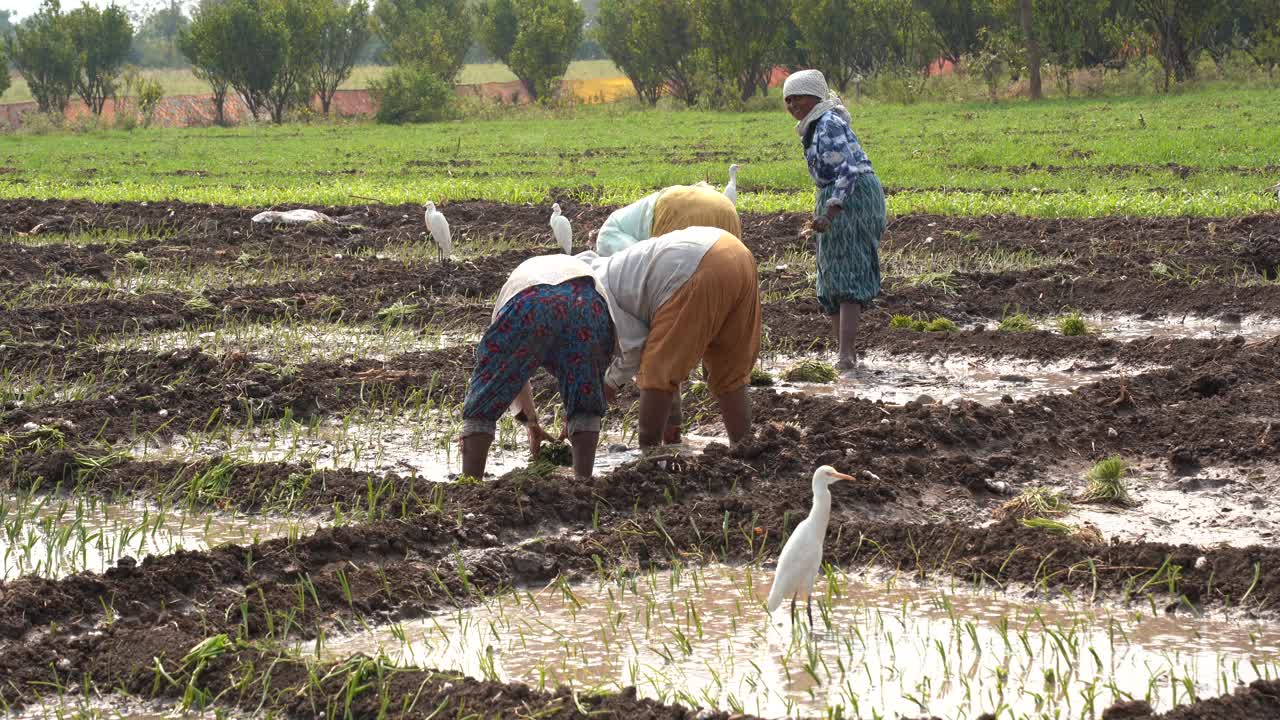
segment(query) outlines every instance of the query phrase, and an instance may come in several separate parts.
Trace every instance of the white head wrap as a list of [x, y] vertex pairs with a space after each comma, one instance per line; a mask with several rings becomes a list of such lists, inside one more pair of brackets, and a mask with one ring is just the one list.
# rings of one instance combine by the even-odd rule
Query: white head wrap
[[806, 69], [791, 74], [784, 80], [783, 93], [784, 98], [796, 95], [810, 95], [824, 100], [830, 92], [824, 76], [818, 69]]
[[796, 72], [788, 76], [784, 82], [783, 91], [784, 98], [799, 95], [807, 95], [819, 98], [821, 102], [817, 103], [806, 117], [797, 124], [796, 131], [803, 139], [810, 125], [827, 112], [834, 111], [847, 123], [851, 124], [851, 117], [838, 95], [830, 91], [822, 73], [814, 68]]

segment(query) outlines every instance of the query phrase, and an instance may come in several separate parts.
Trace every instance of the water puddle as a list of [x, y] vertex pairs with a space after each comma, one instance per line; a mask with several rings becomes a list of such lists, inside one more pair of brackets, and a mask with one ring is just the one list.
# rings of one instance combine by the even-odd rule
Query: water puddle
[[[328, 417], [319, 422], [308, 424], [287, 421], [245, 429], [225, 429], [214, 433], [181, 435], [170, 438], [150, 438], [136, 442], [129, 454], [140, 459], [191, 460], [202, 458], [223, 457], [252, 463], [273, 462], [297, 463], [320, 469], [347, 469], [378, 474], [419, 477], [434, 481], [452, 480], [461, 470], [461, 456], [457, 445], [458, 419], [442, 411], [430, 410], [383, 416], [375, 415], [360, 419]], [[497, 476], [529, 465], [524, 432], [507, 416], [501, 422], [487, 463], [486, 474]], [[602, 435], [595, 463], [595, 472], [603, 475], [641, 456], [632, 444], [635, 437], [606, 432]], [[695, 452], [720, 438], [689, 435], [676, 452]]]
[[1154, 337], [1160, 339], [1202, 339], [1242, 337], [1248, 340], [1268, 339], [1280, 335], [1280, 319], [1264, 317], [1257, 314], [1220, 319], [1191, 316], [1148, 318], [1133, 316], [1115, 316], [1087, 318], [1088, 322], [1097, 329], [1102, 337], [1130, 341]]
[[[1259, 340], [1280, 336], [1280, 319], [1257, 315], [1228, 315], [1222, 318], [1212, 318], [1192, 315], [1156, 317], [1129, 315], [1092, 315], [1083, 318], [1091, 332], [1101, 337], [1128, 342], [1150, 338], [1165, 339], [1204, 339], [1242, 337], [1247, 340]], [[1058, 333], [1057, 318], [1036, 318], [1031, 320], [1037, 328]], [[985, 324], [988, 331], [997, 331], [1000, 322], [993, 321]]]
[[[817, 585], [813, 610], [818, 632], [810, 634], [805, 623], [793, 624], [785, 607], [768, 617], [762, 605], [772, 574], [751, 569], [711, 566], [596, 584], [561, 585], [499, 597], [480, 607], [327, 639], [317, 651], [327, 659], [383, 653], [396, 662], [551, 689], [564, 682], [580, 689], [616, 690], [634, 685], [643, 697], [764, 716], [909, 717], [928, 715], [964, 720], [992, 711], [1001, 718], [1095, 717], [1116, 700], [1143, 698], [1160, 710], [1204, 696], [1228, 693], [1241, 684], [1280, 672], [1280, 628], [1251, 622], [1186, 619], [1098, 608], [1017, 602], [1003, 595], [867, 582], [863, 577], [838, 573]], [[317, 653], [313, 644], [299, 647], [299, 653]]]
[[461, 333], [449, 333], [429, 328], [424, 329], [393, 325], [367, 325], [305, 322], [268, 324], [227, 322], [212, 326], [121, 336], [100, 345], [101, 349], [159, 352], [200, 347], [208, 354], [219, 355], [234, 351], [288, 365], [317, 361], [349, 362], [365, 359], [383, 361], [398, 355], [460, 345], [469, 346], [478, 341], [478, 336]]
[[179, 706], [159, 701], [146, 701], [120, 695], [109, 695], [84, 697], [67, 695], [49, 699], [42, 703], [30, 705], [20, 711], [5, 715], [13, 720], [194, 720], [206, 718], [221, 720], [239, 720], [256, 716], [234, 709], [228, 709], [222, 706], [205, 711], [193, 709], [184, 710]]
[[126, 556], [141, 561], [145, 556], [170, 554], [179, 550], [200, 550], [227, 543], [246, 544], [277, 537], [297, 538], [316, 529], [319, 521], [263, 515], [235, 515], [228, 513], [190, 512], [178, 507], [161, 507], [141, 501], [111, 502], [91, 496], [78, 497], [40, 493], [27, 495], [0, 495], [0, 579], [9, 580], [26, 575], [56, 578], [82, 571], [102, 572]]
[[[1272, 500], [1280, 490], [1280, 466], [1258, 467], [1212, 467], [1191, 471], [1184, 475], [1173, 475], [1163, 466], [1139, 465], [1126, 477], [1126, 484], [1137, 505], [1130, 508], [1116, 508], [1104, 505], [1075, 504], [1070, 512], [1058, 519], [1072, 525], [1088, 522], [1097, 527], [1105, 538], [1208, 546], [1225, 545], [1243, 547], [1254, 545], [1274, 545], [1280, 537], [1280, 509]], [[1072, 495], [1083, 489], [1083, 479], [1074, 479], [1058, 484], [1065, 494]], [[1076, 477], [1084, 478], [1083, 469]]]
[[[847, 398], [853, 397], [890, 404], [901, 404], [923, 398], [944, 403], [963, 399], [989, 404], [1001, 402], [1005, 397], [1015, 400], [1027, 400], [1041, 395], [1068, 393], [1081, 385], [1140, 371], [1135, 368], [1116, 364], [1071, 360], [1048, 364], [1017, 360], [954, 356], [945, 358], [869, 353], [858, 369], [843, 373], [835, 383], [825, 384], [781, 381], [776, 387], [782, 392], [798, 392]], [[765, 369], [779, 378], [800, 361], [795, 358], [778, 358], [765, 363]]]

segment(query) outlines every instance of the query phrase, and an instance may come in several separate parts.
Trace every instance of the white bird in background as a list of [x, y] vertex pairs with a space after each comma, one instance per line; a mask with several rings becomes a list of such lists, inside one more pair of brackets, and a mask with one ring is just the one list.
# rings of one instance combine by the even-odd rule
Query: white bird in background
[[1274, 190], [1276, 191], [1277, 199], [1280, 200], [1280, 182], [1268, 189]]
[[729, 173], [730, 179], [723, 192], [724, 195], [736, 206], [737, 199], [738, 195], [737, 190], [737, 173], [740, 167], [736, 164], [731, 164], [729, 168]]
[[438, 246], [440, 259], [450, 256], [453, 249], [448, 221], [442, 213], [436, 209], [434, 202], [429, 201], [425, 203], [424, 221], [432, 237]]
[[806, 598], [806, 608], [811, 628], [813, 624], [810, 594], [821, 564], [824, 542], [829, 520], [831, 505], [830, 484], [842, 480], [854, 480], [851, 476], [840, 473], [830, 466], [823, 465], [814, 472], [812, 483], [814, 500], [809, 516], [798, 525], [783, 547], [775, 572], [773, 584], [766, 604], [770, 613], [776, 610], [787, 596], [791, 597], [791, 614], [794, 622], [796, 609], [796, 597], [803, 593]]
[[561, 209], [558, 203], [552, 205], [552, 214], [550, 220], [550, 227], [552, 228], [554, 237], [564, 254], [568, 255], [572, 255], [572, 229], [571, 224], [568, 218], [561, 214]]

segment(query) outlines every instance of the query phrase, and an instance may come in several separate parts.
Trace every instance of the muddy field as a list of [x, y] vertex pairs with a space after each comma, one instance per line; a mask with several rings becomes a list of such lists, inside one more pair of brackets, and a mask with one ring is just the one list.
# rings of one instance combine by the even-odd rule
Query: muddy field
[[[1051, 220], [909, 216], [893, 219], [883, 245], [886, 291], [865, 322], [866, 368], [831, 385], [781, 381], [786, 370], [805, 359], [829, 359], [826, 326], [812, 297], [813, 252], [798, 236], [800, 215], [744, 216], [744, 240], [757, 256], [765, 302], [764, 368], [777, 380], [751, 392], [759, 437], [730, 452], [710, 406], [694, 384], [686, 400], [699, 446], [674, 467], [629, 458], [631, 413], [609, 419], [620, 466], [585, 484], [545, 467], [512, 470], [478, 484], [451, 484], [450, 435], [472, 366], [471, 340], [482, 331], [507, 272], [526, 257], [552, 251], [547, 207], [457, 203], [443, 207], [454, 229], [456, 258], [437, 263], [416, 206], [326, 208], [338, 227], [272, 228], [252, 225], [250, 210], [169, 203], [104, 205], [51, 201], [2, 201], [0, 209], [0, 433], [6, 580], [0, 586], [0, 699], [12, 712], [94, 693], [256, 715], [459, 717], [726, 717], [750, 712], [696, 698], [506, 682], [499, 674], [391, 667], [380, 657], [308, 658], [295, 647], [360, 626], [415, 621], [483, 604], [503, 590], [717, 563], [768, 566], [810, 502], [809, 477], [818, 464], [875, 476], [836, 487], [825, 559], [847, 573], [895, 571], [903, 583], [971, 585], [1040, 601], [1066, 599], [1197, 622], [1203, 614], [1272, 624], [1280, 606], [1280, 290], [1280, 218]], [[1167, 718], [1280, 718], [1280, 683], [1242, 678], [1217, 692], [1188, 694], [1157, 709]], [[1094, 463], [1113, 456], [1124, 458], [1131, 505], [1076, 504], [1048, 526], [1024, 523], [1016, 500], [1046, 489], [1078, 498]], [[562, 203], [582, 249], [610, 209]], [[205, 530], [170, 545], [143, 542], [177, 514]], [[925, 332], [892, 326], [894, 316], [951, 319], [954, 332]], [[106, 504], [150, 508], [106, 524], [89, 522]], [[214, 533], [212, 527], [259, 520], [262, 535]], [[1148, 717], [1139, 697], [1098, 717]], [[1091, 331], [1069, 337], [1058, 322], [1074, 312]], [[524, 465], [511, 431], [502, 440], [513, 467]], [[225, 635], [216, 652], [192, 653], [203, 641]], [[1022, 333], [1001, 324], [1015, 314], [1031, 323]], [[916, 717], [953, 715], [923, 706]]]

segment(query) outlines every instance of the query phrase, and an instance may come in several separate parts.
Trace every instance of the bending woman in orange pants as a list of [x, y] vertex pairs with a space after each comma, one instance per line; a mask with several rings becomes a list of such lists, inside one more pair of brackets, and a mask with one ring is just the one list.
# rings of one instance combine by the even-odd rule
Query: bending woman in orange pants
[[736, 236], [718, 228], [692, 227], [639, 243], [610, 257], [589, 260], [612, 302], [620, 352], [606, 374], [606, 395], [613, 399], [619, 386], [634, 377], [640, 392], [639, 441], [642, 449], [659, 446], [674, 396], [680, 384], [701, 361], [708, 373], [708, 387], [718, 401], [729, 440], [734, 444], [746, 438], [752, 424], [746, 387], [760, 348], [761, 316], [757, 270], [753, 255]]

